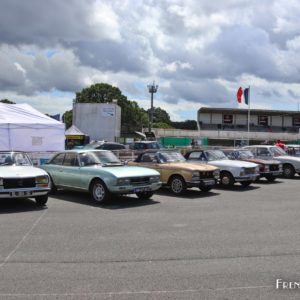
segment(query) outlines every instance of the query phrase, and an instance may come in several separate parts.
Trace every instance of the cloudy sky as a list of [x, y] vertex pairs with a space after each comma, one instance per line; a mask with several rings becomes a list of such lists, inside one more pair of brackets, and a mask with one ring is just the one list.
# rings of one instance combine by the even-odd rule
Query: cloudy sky
[[[172, 120], [196, 119], [196, 112], [201, 106], [222, 107], [238, 107], [236, 93], [239, 87], [251, 87], [251, 106], [257, 108], [296, 110], [300, 99], [300, 1], [294, 0], [140, 0], [0, 0], [0, 99], [6, 98], [19, 103], [28, 103], [43, 112], [52, 114], [61, 113], [70, 109], [75, 93], [95, 83], [108, 83], [118, 87], [131, 100], [135, 100], [146, 109], [150, 106], [150, 95], [147, 91], [147, 85], [154, 80], [159, 86], [153, 105], [168, 110]], [[245, 103], [238, 106], [246, 109]]]

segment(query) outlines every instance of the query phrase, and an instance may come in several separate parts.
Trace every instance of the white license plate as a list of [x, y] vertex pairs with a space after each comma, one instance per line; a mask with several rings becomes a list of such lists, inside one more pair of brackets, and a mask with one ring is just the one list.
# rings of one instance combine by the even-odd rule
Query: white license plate
[[144, 187], [140, 188], [134, 188], [133, 192], [135, 193], [140, 192], [150, 191], [152, 189], [149, 187]]
[[215, 184], [215, 180], [206, 180], [202, 182], [204, 183], [202, 184], [207, 185], [214, 185]]
[[11, 192], [10, 195], [12, 197], [22, 197], [31, 196], [32, 194], [32, 192], [30, 191], [17, 191], [15, 192]]

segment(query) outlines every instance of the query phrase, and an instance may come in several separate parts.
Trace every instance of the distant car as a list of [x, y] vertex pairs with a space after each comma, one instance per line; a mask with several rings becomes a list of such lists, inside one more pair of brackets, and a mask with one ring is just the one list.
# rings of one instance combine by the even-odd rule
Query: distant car
[[45, 205], [48, 199], [48, 194], [50, 190], [50, 181], [49, 177], [45, 171], [33, 166], [32, 163], [26, 153], [10, 151], [0, 151], [0, 198], [34, 198], [38, 205]]
[[232, 186], [236, 182], [240, 182], [244, 186], [249, 186], [253, 182], [259, 177], [259, 168], [257, 164], [252, 163], [244, 161], [229, 160], [223, 152], [219, 150], [195, 150], [187, 153], [185, 156], [188, 161], [194, 164], [196, 163], [207, 164], [215, 166], [220, 168], [220, 183], [224, 186]]
[[300, 145], [298, 144], [292, 144], [288, 145], [285, 145], [285, 150], [287, 154], [291, 156], [300, 157]]
[[251, 146], [248, 146], [243, 149], [248, 149], [252, 152], [255, 157], [263, 159], [274, 159], [282, 163], [283, 167], [283, 176], [287, 178], [293, 178], [295, 174], [296, 173], [300, 174], [300, 157], [296, 157], [290, 156], [282, 149], [280, 147], [267, 145], [255, 145]]
[[129, 148], [132, 150], [137, 150], [141, 151], [157, 149], [166, 149], [166, 147], [162, 144], [156, 141], [137, 141], [129, 144]]
[[140, 154], [134, 162], [129, 162], [130, 165], [141, 166], [156, 170], [160, 173], [162, 183], [170, 187], [171, 191], [175, 194], [180, 194], [185, 192], [186, 188], [196, 187], [204, 192], [208, 192], [216, 184], [219, 179], [220, 172], [219, 168], [205, 165], [187, 163], [181, 153], [174, 151], [165, 150], [161, 149], [162, 150], [149, 150]]
[[89, 144], [85, 145], [82, 149], [92, 149], [105, 150], [116, 151], [125, 150], [127, 149], [125, 145], [123, 144], [111, 142], [100, 142], [102, 143], [97, 143]]
[[229, 159], [246, 161], [258, 164], [259, 165], [260, 177], [265, 177], [268, 181], [272, 182], [273, 181], [279, 176], [282, 174], [282, 164], [276, 160], [265, 160], [257, 158], [256, 159], [250, 150], [242, 149], [222, 149], [222, 150]]
[[161, 187], [160, 176], [158, 172], [154, 170], [150, 170], [146, 168], [127, 166], [121, 163], [119, 159], [110, 151], [102, 150], [83, 150], [66, 150], [58, 153], [48, 162], [40, 167], [48, 173], [52, 182], [52, 190], [54, 193], [57, 188], [87, 192], [89, 192], [93, 200], [99, 203], [108, 201], [112, 194], [135, 194], [141, 199], [147, 199], [151, 197], [155, 191]]

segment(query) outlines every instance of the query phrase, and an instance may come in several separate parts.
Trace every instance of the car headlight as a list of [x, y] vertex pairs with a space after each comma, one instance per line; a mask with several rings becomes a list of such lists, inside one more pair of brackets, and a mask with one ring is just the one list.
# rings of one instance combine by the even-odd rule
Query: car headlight
[[200, 172], [198, 171], [193, 171], [192, 174], [192, 178], [195, 179], [199, 179], [200, 177]]
[[282, 171], [283, 167], [282, 163], [281, 165], [280, 163], [279, 166], [278, 166], [280, 171]]
[[160, 180], [160, 176], [151, 176], [150, 179], [150, 183], [153, 183], [161, 181]]
[[215, 170], [214, 172], [213, 170], [213, 175], [215, 178], [219, 178], [220, 176], [220, 170]]
[[36, 184], [47, 184], [49, 181], [49, 177], [45, 175], [46, 176], [40, 176], [36, 177]]
[[240, 171], [240, 176], [244, 176], [245, 174], [245, 168], [241, 168]]
[[264, 170], [265, 172], [269, 172], [270, 170], [270, 166], [269, 165], [265, 165]]
[[117, 185], [130, 185], [131, 180], [129, 179], [131, 178], [119, 178], [117, 181]]
[[260, 173], [259, 168], [260, 167], [256, 167], [255, 170], [255, 171], [258, 175]]

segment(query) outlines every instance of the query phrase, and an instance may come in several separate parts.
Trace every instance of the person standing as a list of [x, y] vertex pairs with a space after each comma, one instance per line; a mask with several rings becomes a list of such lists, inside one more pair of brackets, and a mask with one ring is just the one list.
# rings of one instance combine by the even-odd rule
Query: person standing
[[276, 141], [278, 142], [274, 145], [277, 146], [283, 149], [284, 150], [285, 149], [285, 145], [279, 140]]

